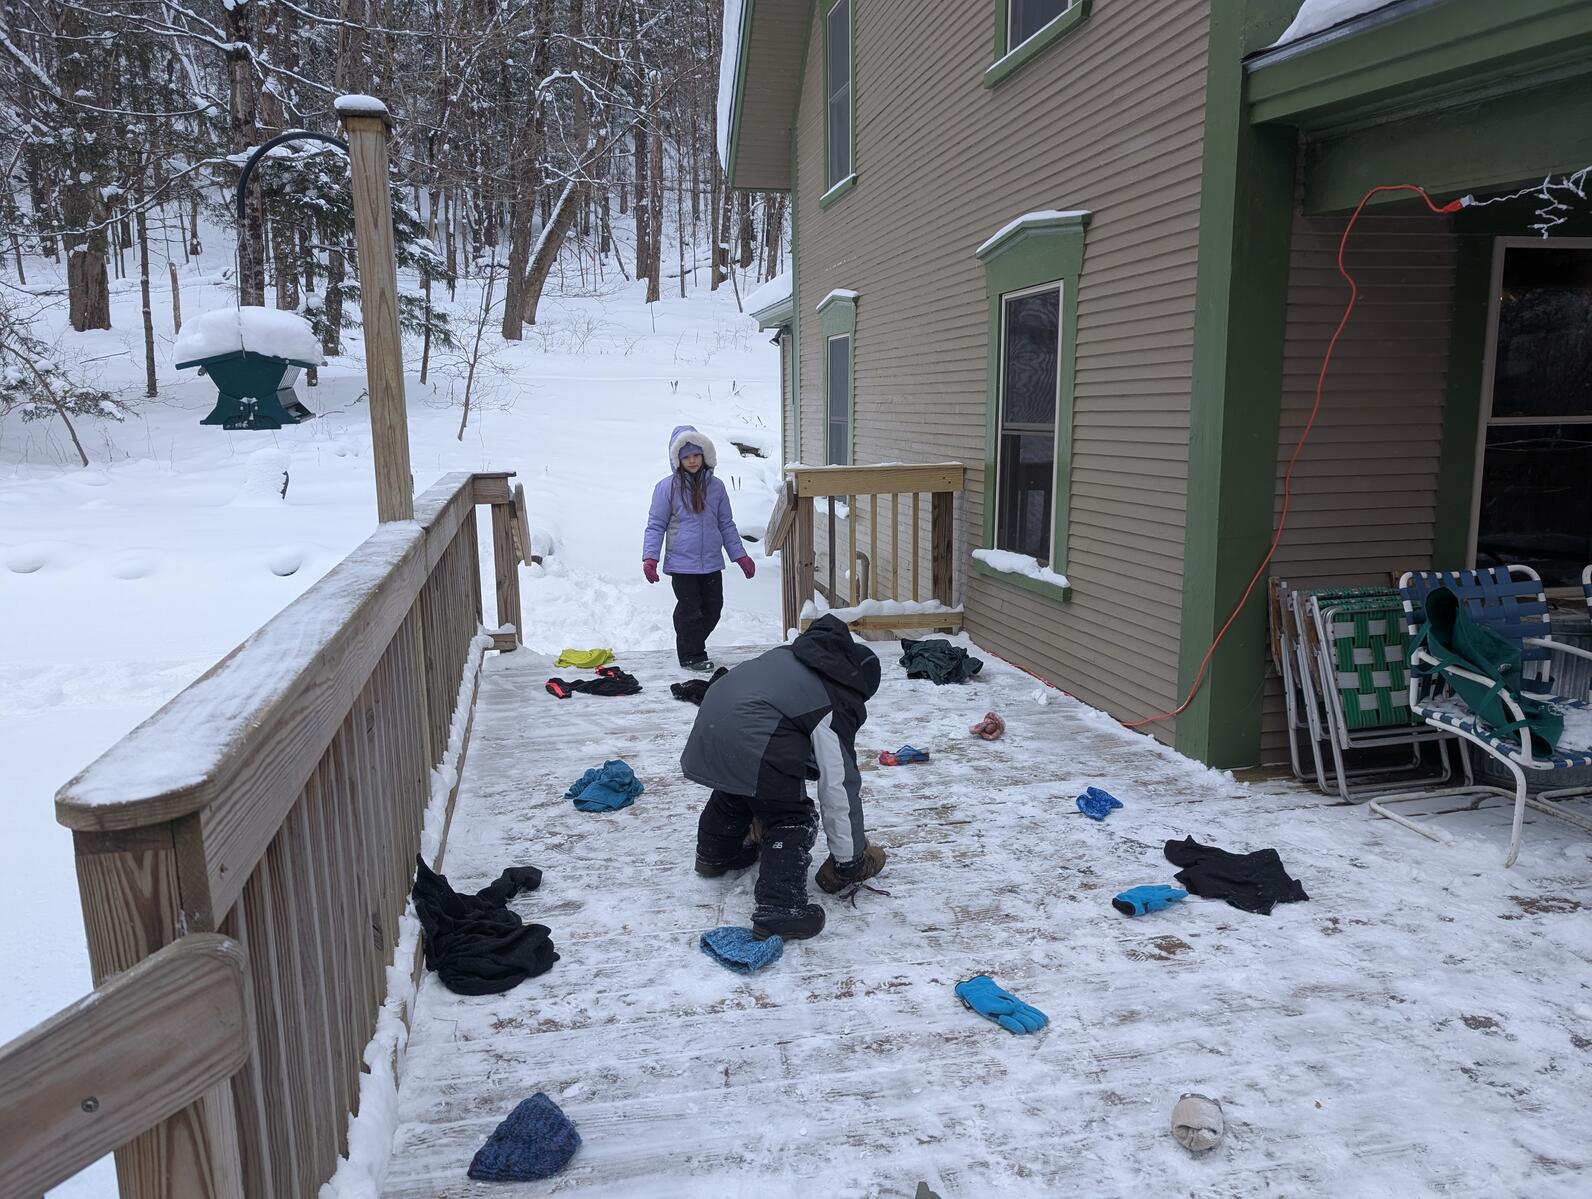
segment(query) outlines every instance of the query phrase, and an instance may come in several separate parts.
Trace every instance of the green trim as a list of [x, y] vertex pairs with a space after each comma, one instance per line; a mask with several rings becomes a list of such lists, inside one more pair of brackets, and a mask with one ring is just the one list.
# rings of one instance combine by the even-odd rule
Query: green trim
[[1491, 237], [1459, 237], [1451, 321], [1447, 393], [1444, 405], [1432, 564], [1433, 569], [1464, 569], [1470, 566], [1470, 530], [1481, 405], [1494, 247]]
[[853, 172], [821, 196], [818, 202], [821, 209], [827, 209], [856, 187], [858, 176]]
[[[994, 547], [998, 465], [1003, 299], [1006, 294], [1057, 282], [1062, 292], [1055, 454], [1055, 473], [1049, 569], [1064, 575], [1067, 563], [1077, 328], [1077, 290], [1083, 263], [1085, 234], [1091, 216], [1088, 212], [1057, 213], [1012, 223], [976, 251], [985, 268], [988, 315], [986, 381], [986, 432], [983, 546]], [[1004, 582], [1024, 578], [993, 571]], [[1056, 591], [1053, 585], [1044, 585], [1047, 593]]]
[[977, 559], [970, 559], [974, 572], [989, 579], [1035, 593], [1053, 601], [1063, 603], [1070, 601], [1074, 590], [1069, 586], [1064, 587], [1027, 576], [998, 570]]
[[855, 294], [847, 295], [831, 291], [814, 309], [819, 315], [825, 337], [854, 333], [856, 324], [856, 314], [858, 298]]
[[995, 62], [983, 73], [983, 87], [993, 88], [1011, 76], [1054, 44], [1080, 26], [1090, 14], [1093, 0], [1074, 0], [1072, 6], [1017, 47], [1007, 50], [1007, 40], [1010, 0], [996, 0], [995, 35]]
[[[797, 112], [792, 115], [790, 146], [791, 168], [791, 188], [789, 195], [791, 234], [789, 261], [792, 279], [792, 313], [791, 322], [793, 351], [791, 365], [791, 384], [794, 412], [793, 434], [795, 441], [795, 456], [787, 456], [787, 461], [801, 461], [803, 456], [803, 438], [801, 375], [801, 321], [799, 247], [799, 193], [797, 139], [794, 132], [799, 114], [800, 102], [798, 93]], [[806, 51], [804, 47], [802, 74], [805, 74]]]
[[823, 335], [824, 383], [821, 458], [827, 465], [828, 458], [830, 378], [829, 342], [835, 337], [844, 336], [848, 339], [847, 349], [848, 397], [846, 456], [844, 464], [852, 464], [855, 458], [856, 404], [857, 399], [855, 381], [856, 338], [855, 334], [858, 299], [855, 295], [838, 295], [831, 291], [816, 307]]
[[[1480, 102], [1491, 86], [1526, 87], [1567, 71], [1585, 71], [1592, 42], [1592, 8], [1581, 0], [1444, 0], [1380, 22], [1360, 32], [1263, 54], [1248, 66], [1249, 121], [1282, 121], [1314, 130], [1395, 110]], [[1467, 142], [1472, 149], [1484, 150], [1483, 142]]]
[[[1306, 176], [1306, 209], [1313, 213], [1353, 208], [1372, 185], [1404, 181], [1418, 182], [1436, 197], [1497, 188], [1574, 172], [1592, 161], [1592, 85], [1584, 81], [1578, 88], [1559, 83], [1491, 98], [1485, 105], [1418, 116], [1312, 142]], [[1387, 201], [1409, 200], [1410, 192], [1383, 193]]]
[[[1177, 703], [1190, 692], [1200, 663], [1263, 558], [1273, 530], [1286, 299], [1290, 255], [1296, 134], [1292, 129], [1259, 128], [1243, 124], [1241, 56], [1246, 45], [1266, 45], [1282, 32], [1297, 5], [1270, 0], [1250, 0], [1247, 13], [1225, 4], [1212, 5], [1208, 52], [1197, 268]], [[1200, 690], [1176, 724], [1177, 749], [1213, 766], [1236, 766], [1258, 762], [1267, 643], [1264, 589], [1258, 586], [1216, 650]]]
[[727, 186], [733, 187], [733, 183], [738, 147], [738, 136], [741, 128], [749, 58], [753, 12], [756, 0], [743, 0], [739, 32], [737, 65], [732, 85], [732, 97], [730, 125], [726, 138], [728, 157], [724, 173]]
[[[847, 176], [831, 184], [820, 201], [820, 206], [825, 207], [835, 202], [855, 185], [857, 172], [856, 149], [856, 75], [855, 71], [856, 19], [855, 0], [850, 0], [848, 11], [848, 102], [849, 106], [848, 121], [849, 152]], [[821, 0], [819, 7], [820, 23], [824, 49], [822, 84], [821, 90], [824, 101], [822, 125], [823, 131], [824, 163], [823, 177], [827, 184], [830, 159], [829, 146], [829, 14], [842, 0]], [[793, 141], [796, 136], [793, 125]]]
[[760, 331], [766, 330], [790, 323], [794, 315], [794, 296], [787, 296], [761, 309], [747, 313], [758, 323]]

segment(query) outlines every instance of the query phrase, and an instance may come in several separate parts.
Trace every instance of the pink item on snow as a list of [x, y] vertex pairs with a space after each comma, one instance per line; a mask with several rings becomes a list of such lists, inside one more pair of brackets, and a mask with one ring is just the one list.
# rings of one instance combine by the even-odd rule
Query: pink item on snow
[[1002, 718], [993, 711], [989, 711], [980, 722], [970, 727], [969, 733], [987, 741], [993, 741], [998, 739], [1004, 734], [1006, 727]]

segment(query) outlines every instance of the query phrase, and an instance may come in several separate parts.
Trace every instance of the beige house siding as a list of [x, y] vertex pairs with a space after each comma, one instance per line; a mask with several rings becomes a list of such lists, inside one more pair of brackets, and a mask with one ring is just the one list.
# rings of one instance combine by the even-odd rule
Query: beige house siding
[[[1096, 3], [1088, 20], [996, 89], [981, 86], [992, 57], [993, 0], [855, 3], [855, 189], [824, 210], [823, 48], [815, 15], [797, 119], [798, 280], [804, 461], [823, 461], [824, 340], [813, 306], [835, 287], [859, 291], [855, 342], [854, 461], [965, 461], [969, 488], [961, 499], [956, 558], [969, 631], [981, 644], [1123, 718], [1164, 710], [1176, 702], [1208, 3], [1204, 0], [1118, 0]], [[1091, 210], [1079, 296], [1068, 572], [1074, 597], [1064, 604], [967, 571], [969, 551], [983, 542], [987, 323], [984, 271], [974, 249], [1007, 221], [1031, 210]]]
[[[1431, 565], [1457, 245], [1450, 217], [1365, 215], [1358, 221], [1344, 261], [1361, 288], [1355, 312], [1336, 349], [1318, 421], [1297, 466], [1289, 524], [1270, 572], [1298, 586], [1386, 584], [1395, 573]], [[1349, 290], [1336, 269], [1336, 256], [1346, 217], [1314, 218], [1296, 214], [1292, 239], [1278, 460], [1277, 512], [1281, 510], [1283, 473], [1311, 408], [1327, 342], [1341, 317]], [[1264, 762], [1281, 762], [1288, 757], [1280, 682], [1268, 671], [1262, 749]]]

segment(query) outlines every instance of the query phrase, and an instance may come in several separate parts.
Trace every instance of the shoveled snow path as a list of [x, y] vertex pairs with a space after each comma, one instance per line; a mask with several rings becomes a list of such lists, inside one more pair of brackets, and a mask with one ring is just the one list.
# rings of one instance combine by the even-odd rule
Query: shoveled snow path
[[[445, 868], [460, 890], [483, 886], [510, 864], [542, 866], [544, 886], [514, 905], [528, 919], [550, 925], [562, 961], [504, 996], [465, 998], [425, 978], [402, 1080], [389, 1196], [910, 1196], [923, 1178], [941, 1195], [1572, 1195], [1592, 1187], [1592, 1149], [1581, 1134], [1592, 1075], [1592, 841], [1546, 818], [1532, 818], [1519, 866], [1502, 870], [1507, 818], [1496, 810], [1443, 816], [1458, 843], [1445, 848], [1288, 784], [1245, 785], [1181, 759], [993, 659], [972, 685], [942, 688], [905, 679], [887, 642], [884, 685], [859, 745], [868, 760], [907, 741], [933, 752], [931, 764], [865, 772], [869, 832], [892, 854], [883, 876], [850, 907], [828, 896], [829, 929], [753, 979], [728, 974], [695, 948], [702, 929], [749, 920], [753, 874], [703, 881], [690, 868], [701, 790], [681, 779], [676, 760], [696, 710], [669, 697], [679, 673], [666, 653], [620, 655], [647, 688], [639, 697], [557, 701], [542, 690], [551, 660], [525, 653], [489, 658]], [[1108, 898], [1131, 884], [1172, 881], [1162, 842], [1188, 834], [1236, 851], [1275, 846], [1312, 898], [1261, 917], [1197, 898], [1138, 921], [1114, 914]], [[562, 1105], [586, 1143], [558, 1179], [519, 1187], [467, 1181], [470, 1156], [513, 1105], [540, 1089]], [[1045, 1034], [1014, 1038], [961, 1008], [952, 985], [981, 969], [1052, 1017]], [[632, 808], [606, 816], [577, 813], [562, 794], [582, 770], [612, 756], [629, 760], [648, 788]], [[1229, 1120], [1228, 1141], [1205, 1159], [1189, 1158], [1166, 1131], [1172, 1104], [1186, 1090], [1219, 1097]], [[1099, 825], [1076, 814], [1071, 799], [1090, 782], [1111, 789], [1127, 806]], [[991, 706], [1007, 718], [1009, 736], [989, 745], [965, 732]]]

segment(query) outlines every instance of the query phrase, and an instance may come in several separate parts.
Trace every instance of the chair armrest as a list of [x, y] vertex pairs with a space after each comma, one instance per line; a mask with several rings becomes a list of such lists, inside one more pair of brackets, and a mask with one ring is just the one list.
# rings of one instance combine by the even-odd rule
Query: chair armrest
[[1524, 638], [1524, 644], [1545, 647], [1555, 652], [1592, 660], [1592, 650], [1577, 646], [1571, 645], [1548, 638]]
[[[1478, 673], [1451, 666], [1442, 666], [1443, 672], [1490, 688], [1494, 686], [1496, 681]], [[1534, 757], [1529, 728], [1523, 726], [1519, 730], [1521, 750], [1525, 760], [1520, 764], [1530, 767], [1539, 766]], [[1502, 688], [1499, 692], [1513, 722], [1524, 721], [1523, 710], [1507, 688]], [[1436, 659], [1423, 650], [1417, 649], [1410, 659], [1412, 665], [1423, 659], [1431, 665], [1441, 665]]]

